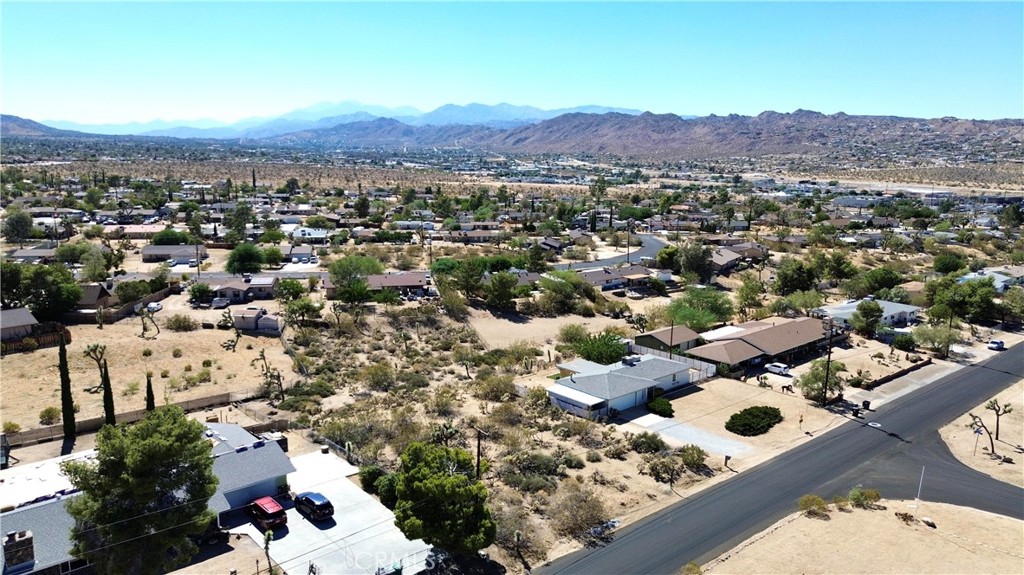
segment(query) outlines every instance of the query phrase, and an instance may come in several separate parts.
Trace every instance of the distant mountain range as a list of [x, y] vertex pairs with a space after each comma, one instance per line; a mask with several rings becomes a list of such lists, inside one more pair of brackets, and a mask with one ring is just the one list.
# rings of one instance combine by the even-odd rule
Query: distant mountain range
[[472, 104], [464, 105], [445, 105], [426, 113], [411, 107], [392, 108], [363, 104], [354, 100], [335, 103], [323, 103], [292, 111], [277, 117], [248, 118], [231, 124], [209, 120], [199, 120], [188, 122], [168, 122], [160, 120], [143, 123], [105, 124], [82, 124], [65, 121], [43, 121], [45, 125], [55, 128], [96, 134], [158, 136], [181, 138], [207, 138], [222, 139], [270, 137], [299, 131], [331, 127], [339, 124], [383, 118], [392, 118], [408, 125], [418, 126], [479, 125], [500, 128], [511, 128], [535, 123], [569, 113], [599, 113], [614, 112], [638, 115], [639, 110], [593, 106], [546, 110], [530, 106], [517, 106], [503, 103], [495, 105]]
[[[534, 116], [556, 114], [562, 110], [545, 111], [525, 106], [464, 106], [444, 106], [432, 112], [401, 121], [361, 111], [312, 119], [294, 118], [273, 119], [241, 130], [241, 135], [216, 136], [228, 128], [202, 128], [196, 138], [225, 138], [238, 141], [301, 147], [438, 147], [459, 146], [511, 153], [553, 153], [607, 155], [661, 159], [774, 154], [830, 154], [841, 151], [846, 157], [871, 158], [894, 153], [902, 157], [970, 157], [981, 160], [1003, 157], [1020, 159], [1021, 120], [916, 119], [885, 116], [854, 116], [841, 113], [829, 115], [802, 109], [791, 113], [765, 112], [755, 116], [728, 115], [687, 118], [672, 114], [626, 113], [593, 107], [595, 113], [567, 112], [542, 120], [527, 120]], [[89, 134], [58, 129], [13, 116], [0, 117], [0, 136], [84, 137]], [[151, 135], [182, 137], [188, 133], [184, 127], [157, 131]], [[325, 108], [305, 111], [308, 116], [341, 110]]]

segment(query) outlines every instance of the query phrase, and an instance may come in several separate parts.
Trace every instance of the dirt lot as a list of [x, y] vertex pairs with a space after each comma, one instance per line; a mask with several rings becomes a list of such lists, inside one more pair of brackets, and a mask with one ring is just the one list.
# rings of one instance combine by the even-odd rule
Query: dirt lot
[[[996, 454], [1012, 457], [1013, 463], [1005, 463], [991, 457], [989, 440], [986, 435], [978, 436], [968, 427], [972, 419], [966, 414], [958, 418], [940, 430], [940, 434], [949, 447], [954, 456], [966, 465], [1002, 481], [1024, 487], [1024, 380], [1021, 380], [995, 397], [1001, 406], [1009, 403], [1014, 410], [1000, 418], [1000, 440], [995, 441]], [[993, 411], [984, 409], [985, 402], [969, 410], [970, 413], [980, 416], [994, 435], [995, 429], [995, 416]]]
[[488, 312], [474, 309], [471, 313], [469, 323], [477, 332], [484, 343], [491, 348], [503, 348], [516, 341], [530, 341], [542, 346], [548, 340], [556, 342], [560, 327], [569, 324], [582, 324], [592, 333], [599, 332], [609, 326], [632, 328], [622, 320], [618, 320], [599, 315], [591, 318], [571, 315], [551, 318], [529, 317], [522, 317], [522, 321], [502, 318]]
[[[856, 573], [877, 574], [929, 573], [1024, 574], [1024, 522], [978, 510], [938, 503], [924, 502], [896, 501], [883, 501], [886, 510], [832, 512], [830, 520], [813, 519], [797, 514], [789, 516], [706, 566], [705, 573], [722, 574]], [[938, 528], [932, 529], [918, 522], [908, 526], [893, 515], [898, 511], [932, 519]]]
[[[234, 337], [232, 331], [200, 330], [189, 332], [172, 332], [163, 328], [155, 339], [142, 339], [139, 319], [126, 319], [99, 330], [95, 325], [70, 326], [73, 340], [68, 346], [68, 359], [75, 402], [79, 405], [78, 420], [102, 416], [102, 394], [84, 391], [99, 384], [99, 376], [95, 362], [83, 354], [88, 345], [96, 343], [106, 345], [106, 354], [118, 412], [140, 409], [145, 407], [145, 376], [147, 371], [153, 371], [154, 390], [158, 403], [198, 398], [221, 393], [249, 390], [262, 384], [261, 372], [251, 363], [263, 349], [270, 363], [284, 374], [289, 384], [297, 377], [291, 372], [291, 360], [285, 353], [278, 338], [243, 336], [234, 354], [221, 347], [221, 343]], [[58, 348], [54, 347], [27, 353], [5, 355], [0, 362], [0, 394], [2, 398], [3, 420], [17, 423], [24, 429], [39, 427], [39, 411], [48, 406], [60, 407], [60, 387], [58, 369]], [[202, 373], [204, 360], [210, 360], [210, 381], [188, 389], [172, 390], [175, 384], [185, 384], [185, 376]], [[157, 313], [158, 322], [164, 321], [166, 310]], [[215, 317], [219, 317], [220, 310], [212, 310]], [[174, 357], [174, 350], [180, 350], [180, 357]], [[145, 350], [151, 350], [151, 356], [144, 355]]]

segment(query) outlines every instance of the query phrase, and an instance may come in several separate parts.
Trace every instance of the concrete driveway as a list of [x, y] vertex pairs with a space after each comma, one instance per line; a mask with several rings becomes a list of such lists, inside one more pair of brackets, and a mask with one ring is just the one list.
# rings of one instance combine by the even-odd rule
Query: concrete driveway
[[681, 447], [688, 444], [695, 444], [710, 452], [737, 456], [748, 453], [751, 449], [748, 444], [700, 429], [692, 425], [637, 409], [628, 411], [621, 416], [630, 423], [660, 435], [668, 444], [674, 447]]
[[[405, 574], [418, 573], [424, 569], [430, 546], [421, 540], [409, 541], [394, 524], [394, 514], [347, 477], [357, 473], [358, 469], [332, 454], [315, 452], [292, 458], [296, 471], [288, 477], [293, 492], [317, 491], [329, 498], [335, 508], [334, 518], [315, 523], [308, 520], [289, 504], [287, 508], [288, 525], [275, 531], [275, 539], [270, 545], [270, 557], [288, 573], [310, 573], [312, 563], [321, 573], [335, 575], [371, 575], [380, 567], [388, 568], [395, 564], [401, 564]], [[233, 531], [246, 533], [262, 545], [263, 535], [255, 525], [247, 523]]]

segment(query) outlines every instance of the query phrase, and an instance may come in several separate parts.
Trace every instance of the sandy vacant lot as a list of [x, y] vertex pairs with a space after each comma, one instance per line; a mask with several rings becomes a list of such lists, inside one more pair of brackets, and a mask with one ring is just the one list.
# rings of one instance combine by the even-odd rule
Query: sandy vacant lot
[[[90, 393], [84, 390], [99, 385], [99, 373], [95, 362], [83, 355], [88, 345], [96, 343], [106, 345], [106, 356], [115, 396], [115, 405], [118, 412], [145, 408], [145, 378], [147, 370], [153, 372], [154, 391], [159, 405], [166, 399], [173, 402], [256, 388], [262, 383], [260, 371], [250, 363], [264, 350], [269, 361], [283, 373], [288, 384], [298, 378], [291, 372], [291, 363], [278, 338], [243, 336], [234, 353], [221, 348], [221, 343], [234, 337], [232, 331], [198, 329], [191, 332], [172, 332], [163, 328], [155, 339], [141, 339], [141, 322], [137, 319], [126, 319], [99, 330], [95, 325], [71, 326], [72, 340], [67, 349], [74, 400], [81, 407], [76, 417], [81, 420], [102, 415], [102, 393]], [[58, 347], [51, 347], [32, 352], [5, 355], [0, 362], [0, 393], [3, 421], [17, 422], [23, 429], [39, 427], [39, 412], [47, 406], [60, 407], [60, 383], [58, 369]], [[174, 382], [184, 383], [185, 376], [198, 374], [203, 368], [203, 360], [210, 360], [210, 381], [185, 390], [173, 391]], [[180, 350], [180, 357], [174, 357], [174, 349]], [[133, 384], [139, 385], [135, 392], [130, 392]], [[143, 354], [147, 348], [151, 352], [148, 357]]]
[[[1000, 440], [995, 442], [997, 454], [1012, 457], [1013, 463], [1003, 463], [990, 456], [988, 436], [977, 436], [968, 426], [972, 420], [966, 413], [940, 430], [940, 434], [949, 447], [954, 456], [966, 465], [1002, 481], [1024, 487], [1024, 379], [995, 396], [1000, 405], [1009, 403], [1014, 410], [1000, 418]], [[993, 411], [983, 408], [985, 402], [968, 411], [980, 416], [991, 431], [995, 434], [995, 416]]]
[[556, 343], [561, 326], [569, 324], [582, 324], [592, 333], [597, 333], [609, 326], [623, 327], [632, 330], [630, 326], [623, 320], [598, 315], [590, 318], [572, 315], [548, 318], [520, 316], [522, 320], [512, 320], [496, 316], [486, 311], [472, 309], [469, 323], [477, 332], [484, 343], [490, 348], [503, 348], [516, 341], [529, 341], [541, 346], [548, 340]]
[[[787, 517], [705, 567], [707, 573], [722, 574], [858, 573], [879, 574], [926, 573], [931, 574], [1024, 574], [1024, 522], [978, 510], [938, 503], [920, 502], [915, 509], [913, 501], [882, 501], [887, 510], [832, 512], [830, 520], [811, 519], [798, 513]], [[898, 511], [932, 519], [938, 527], [934, 530], [918, 522], [908, 525], [893, 515]]]

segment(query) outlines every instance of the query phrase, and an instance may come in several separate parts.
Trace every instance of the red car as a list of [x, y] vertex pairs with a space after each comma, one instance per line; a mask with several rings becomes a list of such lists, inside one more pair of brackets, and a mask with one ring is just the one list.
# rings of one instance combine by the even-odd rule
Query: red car
[[274, 498], [268, 496], [257, 499], [247, 506], [247, 511], [257, 525], [264, 530], [272, 529], [287, 524], [287, 517], [283, 508]]

